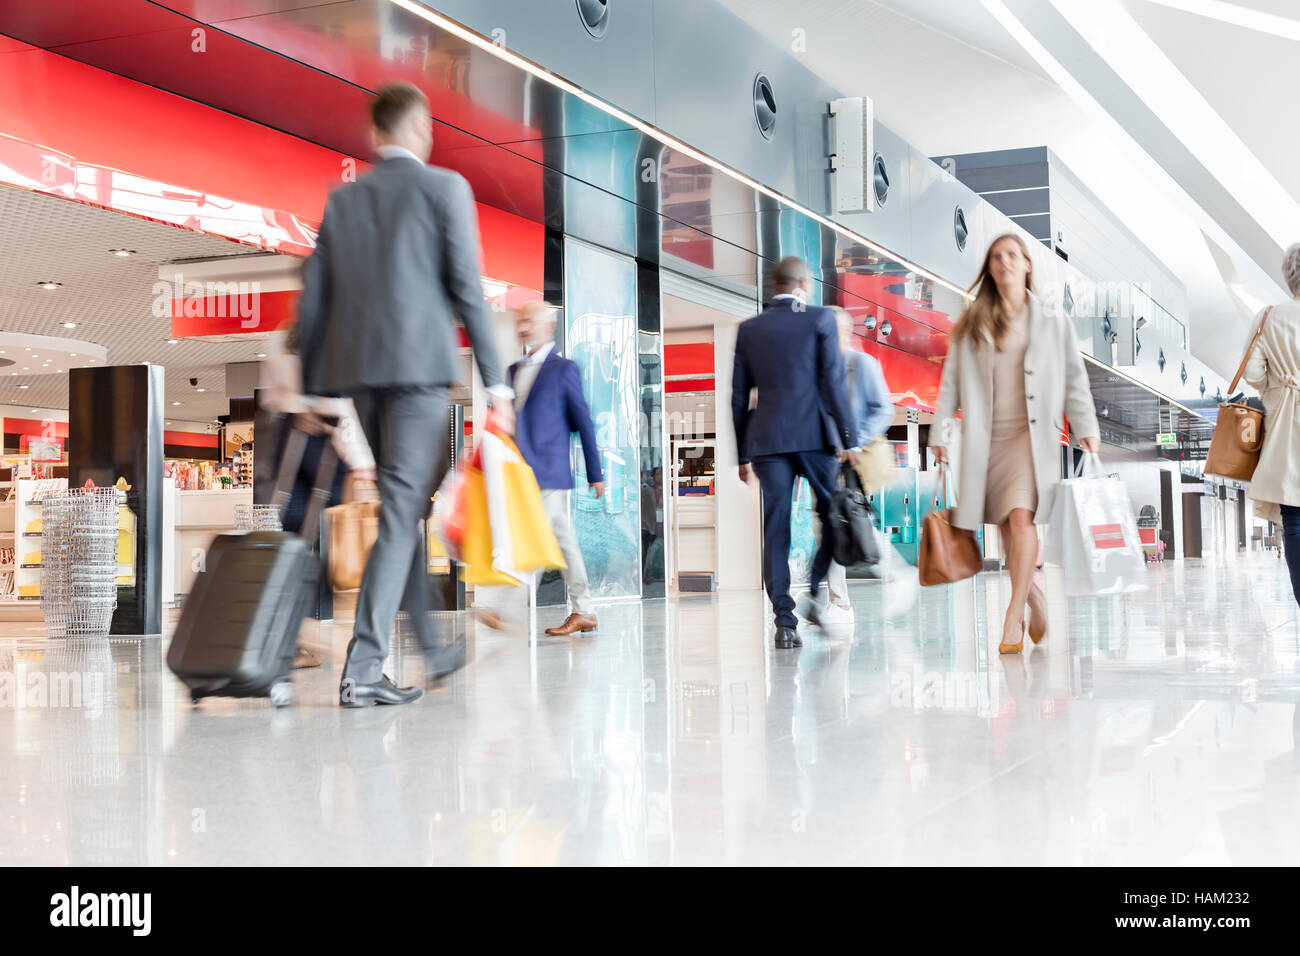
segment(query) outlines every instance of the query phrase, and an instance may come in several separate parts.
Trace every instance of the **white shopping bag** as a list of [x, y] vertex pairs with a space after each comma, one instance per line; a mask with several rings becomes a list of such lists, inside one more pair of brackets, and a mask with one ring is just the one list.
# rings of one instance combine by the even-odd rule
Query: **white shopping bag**
[[1130, 502], [1121, 480], [1105, 475], [1098, 455], [1089, 453], [1081, 461], [1074, 478], [1063, 481], [1058, 489], [1042, 554], [1043, 562], [1061, 565], [1065, 572], [1067, 594], [1073, 596], [1128, 593], [1145, 589], [1147, 568]]

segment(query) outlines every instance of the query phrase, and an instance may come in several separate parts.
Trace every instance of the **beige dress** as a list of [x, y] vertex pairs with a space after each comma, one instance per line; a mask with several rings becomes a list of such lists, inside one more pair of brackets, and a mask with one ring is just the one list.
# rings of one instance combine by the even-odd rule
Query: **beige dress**
[[984, 522], [995, 524], [1003, 522], [1014, 508], [1023, 508], [1035, 513], [1038, 501], [1026, 400], [1024, 363], [1029, 340], [1029, 311], [1027, 307], [1011, 319], [1001, 344], [1001, 351], [992, 353], [993, 377], [993, 406], [986, 489]]

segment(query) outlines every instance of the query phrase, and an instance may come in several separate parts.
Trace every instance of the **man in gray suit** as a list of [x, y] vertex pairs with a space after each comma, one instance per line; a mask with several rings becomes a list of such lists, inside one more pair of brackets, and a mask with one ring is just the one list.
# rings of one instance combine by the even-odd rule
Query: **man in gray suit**
[[470, 185], [457, 173], [425, 165], [432, 147], [432, 124], [425, 95], [411, 84], [395, 84], [382, 89], [372, 106], [373, 135], [381, 161], [368, 175], [330, 194], [314, 252], [304, 266], [298, 321], [305, 391], [313, 395], [350, 395], [375, 458], [381, 502], [378, 533], [363, 576], [352, 638], [340, 688], [340, 704], [351, 707], [406, 703], [421, 696], [420, 688], [396, 686], [381, 670], [399, 607], [406, 610], [426, 655], [426, 679], [436, 679], [464, 665], [464, 652], [458, 645], [440, 649], [429, 614], [426, 546], [418, 526], [449, 466], [446, 434], [448, 386], [459, 378], [458, 345], [453, 316], [462, 320], [495, 410], [513, 427], [512, 392], [504, 386], [479, 271], [479, 238]]

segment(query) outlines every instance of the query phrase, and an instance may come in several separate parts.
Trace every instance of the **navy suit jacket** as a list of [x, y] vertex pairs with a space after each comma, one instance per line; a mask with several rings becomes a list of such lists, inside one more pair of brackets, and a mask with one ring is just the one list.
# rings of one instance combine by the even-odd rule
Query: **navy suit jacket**
[[[541, 488], [561, 489], [574, 487], [570, 450], [570, 435], [575, 431], [580, 434], [586, 466], [587, 479], [590, 484], [603, 481], [600, 455], [590, 411], [583, 394], [578, 365], [552, 349], [543, 361], [523, 406], [517, 413], [515, 440], [526, 462], [533, 470]], [[509, 382], [513, 385], [520, 361], [509, 367]]]
[[[740, 325], [737, 337], [732, 385], [732, 411], [740, 463], [765, 455], [857, 447], [859, 426], [851, 411], [844, 360], [840, 350], [835, 315], [830, 308], [803, 303], [795, 309], [796, 299], [785, 298], [776, 300], [766, 311]], [[757, 407], [749, 409], [750, 388], [758, 388]]]

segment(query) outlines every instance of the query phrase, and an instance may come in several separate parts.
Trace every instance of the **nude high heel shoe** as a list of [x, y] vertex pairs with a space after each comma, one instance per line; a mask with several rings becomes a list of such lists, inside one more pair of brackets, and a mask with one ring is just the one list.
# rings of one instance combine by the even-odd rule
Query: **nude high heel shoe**
[[1030, 614], [1028, 633], [1034, 644], [1039, 644], [1045, 638], [1047, 630], [1047, 612], [1045, 596], [1037, 583], [1032, 583], [1030, 588], [1028, 602]]
[[1022, 619], [1021, 640], [1014, 644], [1000, 642], [998, 648], [999, 654], [1020, 654], [1023, 648], [1025, 629], [1026, 625]]

